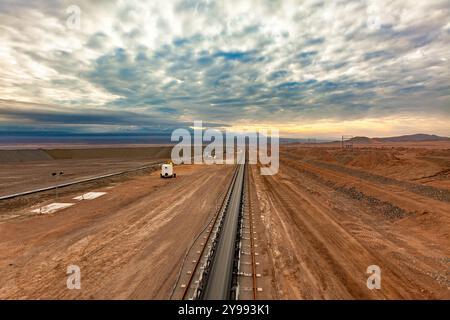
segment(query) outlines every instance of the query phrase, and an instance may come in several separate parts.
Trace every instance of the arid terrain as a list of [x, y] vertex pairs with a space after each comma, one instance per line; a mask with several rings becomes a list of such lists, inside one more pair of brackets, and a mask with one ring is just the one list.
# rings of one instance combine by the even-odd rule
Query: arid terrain
[[[22, 209], [22, 218], [9, 219], [0, 223], [0, 299], [48, 298], [53, 299], [89, 298], [100, 299], [167, 299], [173, 287], [181, 261], [192, 239], [206, 223], [227, 180], [232, 166], [183, 166], [177, 169], [178, 177], [172, 180], [159, 179], [159, 172], [137, 177], [124, 182], [95, 190], [107, 193], [99, 198], [91, 200], [73, 201], [74, 194], [60, 198], [59, 202], [76, 204], [54, 214], [30, 215], [31, 208]], [[82, 271], [82, 290], [66, 290], [66, 268], [70, 265], [79, 265]]]
[[[157, 161], [170, 158], [170, 147], [125, 147], [81, 148], [73, 149], [62, 148], [56, 149], [0, 150], [0, 196], [12, 194], [29, 190], [77, 180], [139, 167]], [[61, 176], [52, 176], [53, 172], [57, 173], [64, 172]]]
[[[260, 176], [257, 165], [252, 165], [249, 175], [250, 209], [254, 216], [258, 267], [258, 299], [450, 299], [450, 143], [435, 143], [360, 145], [343, 150], [338, 144], [324, 145], [289, 144], [280, 146], [280, 172], [273, 176]], [[0, 205], [0, 298], [5, 299], [104, 299], [168, 299], [177, 283], [177, 278], [190, 245], [214, 215], [232, 176], [234, 165], [182, 165], [175, 167], [177, 179], [159, 179], [159, 171], [148, 171], [78, 188], [62, 189], [57, 199], [50, 193], [42, 197]], [[41, 179], [24, 178], [44, 176], [53, 164], [65, 164], [64, 172], [76, 172], [78, 177], [137, 166], [164, 157], [129, 153], [125, 156], [84, 152], [53, 151], [46, 153], [52, 158], [0, 163], [0, 189], [4, 195], [12, 186], [17, 192], [45, 186]], [[70, 265], [81, 266], [82, 290], [68, 290], [66, 269]], [[381, 290], [368, 290], [366, 268], [375, 264], [381, 268]], [[42, 209], [55, 202], [71, 206], [48, 212]], [[90, 200], [88, 195], [94, 191], [99, 197]], [[191, 254], [188, 259], [195, 259], [196, 249]]]
[[[264, 272], [272, 277], [272, 298], [294, 299], [450, 299], [450, 186], [449, 181], [450, 149], [391, 147], [382, 149], [366, 147], [346, 150], [336, 147], [305, 147], [295, 145], [282, 147], [280, 171], [276, 176], [260, 176], [253, 169], [253, 178], [267, 240], [267, 253], [272, 263]], [[366, 268], [374, 264], [381, 268], [382, 290], [368, 290], [366, 286]]]

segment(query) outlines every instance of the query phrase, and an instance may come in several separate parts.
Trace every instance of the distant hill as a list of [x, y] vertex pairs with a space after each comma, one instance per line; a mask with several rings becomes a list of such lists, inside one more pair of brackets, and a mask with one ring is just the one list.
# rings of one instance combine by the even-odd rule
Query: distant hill
[[368, 137], [360, 136], [356, 137], [354, 137], [348, 140], [354, 143], [359, 143], [363, 144], [370, 143], [374, 143], [376, 142], [372, 139]]
[[435, 135], [423, 134], [414, 134], [410, 135], [407, 135], [390, 137], [380, 138], [359, 137], [355, 137], [347, 141], [355, 143], [367, 144], [374, 143], [397, 142], [411, 142], [434, 141], [450, 141], [450, 137], [443, 137]]
[[420, 134], [415, 134], [411, 135], [406, 135], [393, 137], [381, 138], [374, 138], [373, 140], [379, 141], [382, 142], [409, 142], [430, 141], [450, 141], [450, 138], [446, 137], [436, 136], [438, 135]]

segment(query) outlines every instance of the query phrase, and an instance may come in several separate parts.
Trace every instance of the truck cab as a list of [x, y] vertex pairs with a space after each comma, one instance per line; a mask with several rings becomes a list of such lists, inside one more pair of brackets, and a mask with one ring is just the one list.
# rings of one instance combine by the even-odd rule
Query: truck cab
[[161, 169], [160, 177], [163, 178], [175, 178], [176, 176], [176, 175], [173, 171], [173, 164], [171, 163], [167, 163], [169, 164], [162, 164]]

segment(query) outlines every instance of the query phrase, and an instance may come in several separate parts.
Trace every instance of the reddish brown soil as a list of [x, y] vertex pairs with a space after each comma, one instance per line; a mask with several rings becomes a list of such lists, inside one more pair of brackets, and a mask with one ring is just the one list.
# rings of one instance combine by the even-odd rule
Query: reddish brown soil
[[[366, 146], [344, 151], [336, 147], [290, 145], [281, 147], [280, 172], [273, 176], [260, 176], [257, 166], [251, 166], [250, 181], [251, 210], [254, 214], [258, 257], [258, 299], [450, 299], [450, 152], [449, 148], [399, 146], [386, 148]], [[103, 185], [88, 191], [107, 191], [107, 195], [92, 201], [82, 201], [70, 208], [48, 215], [31, 215], [30, 211], [38, 205], [21, 206], [5, 215], [0, 223], [0, 298], [50, 298], [63, 299], [82, 298], [167, 299], [174, 286], [183, 258], [191, 242], [210, 219], [227, 185], [233, 169], [228, 166], [182, 166], [176, 168], [179, 178], [172, 180], [160, 180], [158, 171], [111, 184], [111, 188]], [[81, 266], [82, 290], [66, 289], [66, 267], [72, 264]], [[370, 264], [381, 267], [381, 290], [369, 290], [365, 284], [369, 275], [365, 272]], [[62, 195], [60, 202], [73, 202], [73, 190]]]
[[[232, 170], [231, 166], [182, 166], [176, 168], [178, 179], [160, 179], [158, 172], [132, 179], [108, 188], [90, 191], [105, 191], [109, 193], [98, 199], [81, 201], [69, 208], [48, 215], [30, 216], [31, 208], [21, 209], [17, 218], [0, 222], [0, 299], [70, 299], [74, 298], [101, 299], [105, 298], [122, 299], [164, 299], [168, 298], [178, 272], [181, 261], [191, 241], [209, 219], [218, 197], [227, 182]], [[66, 286], [66, 268], [73, 263], [81, 268], [81, 290], [68, 290]], [[75, 202], [69, 197], [58, 199], [62, 202]]]
[[[262, 221], [265, 226], [266, 250], [270, 264], [265, 266], [266, 274], [272, 278], [272, 297], [284, 299], [450, 299], [450, 199], [445, 188], [447, 180], [435, 183], [445, 192], [424, 187], [425, 183], [407, 179], [394, 181], [395, 174], [386, 174], [389, 178], [383, 176], [391, 164], [387, 161], [376, 163], [376, 177], [372, 158], [386, 158], [383, 150], [358, 150], [346, 155], [341, 150], [324, 148], [313, 150], [290, 146], [282, 151], [280, 171], [276, 176], [260, 176], [254, 166], [253, 171]], [[440, 172], [449, 160], [448, 153], [444, 150], [437, 154], [425, 152], [432, 159], [429, 164], [418, 156], [412, 156], [416, 151], [402, 150], [408, 157], [399, 167], [404, 171], [412, 171], [409, 177], [420, 175], [421, 168]], [[380, 290], [369, 290], [366, 285], [367, 277], [366, 270], [369, 265], [378, 265], [381, 269], [382, 286]], [[359, 159], [359, 167], [353, 166], [355, 159]]]

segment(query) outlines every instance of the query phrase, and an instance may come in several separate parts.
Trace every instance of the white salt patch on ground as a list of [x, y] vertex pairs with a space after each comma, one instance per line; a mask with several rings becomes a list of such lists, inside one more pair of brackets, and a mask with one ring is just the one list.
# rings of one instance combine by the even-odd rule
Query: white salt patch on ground
[[106, 194], [106, 192], [91, 192], [84, 194], [81, 196], [79, 196], [72, 199], [76, 200], [92, 200], [102, 196]]
[[32, 210], [31, 212], [36, 213], [48, 214], [51, 213], [67, 208], [75, 204], [72, 203], [53, 203], [48, 205], [37, 209]]

